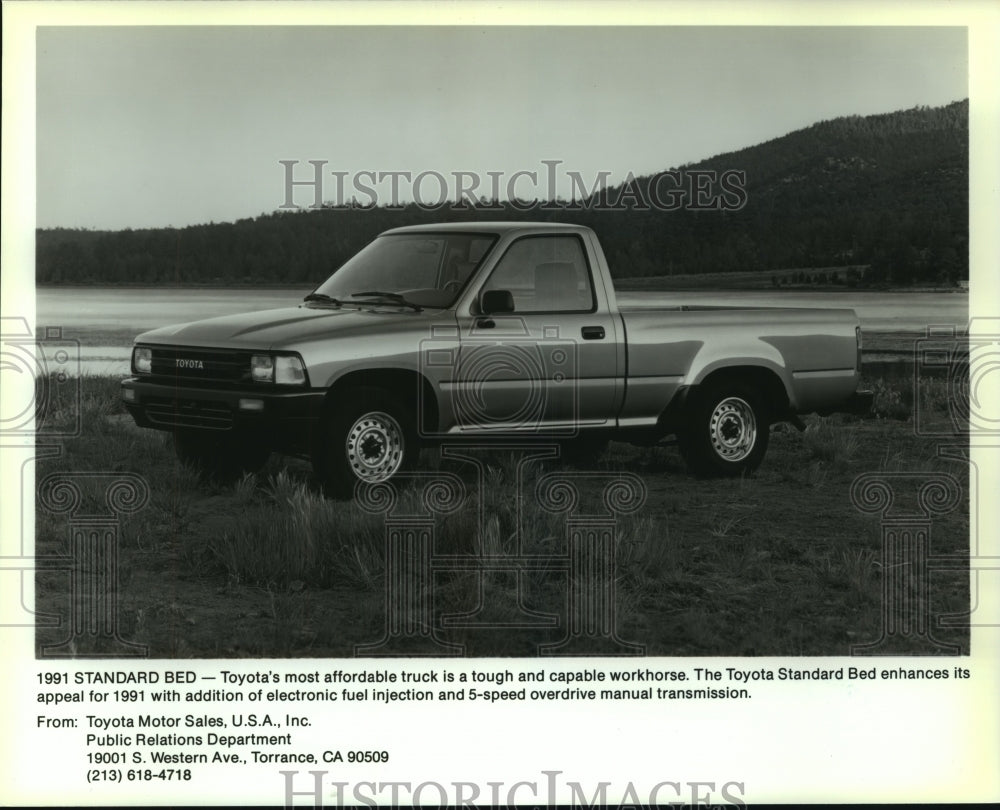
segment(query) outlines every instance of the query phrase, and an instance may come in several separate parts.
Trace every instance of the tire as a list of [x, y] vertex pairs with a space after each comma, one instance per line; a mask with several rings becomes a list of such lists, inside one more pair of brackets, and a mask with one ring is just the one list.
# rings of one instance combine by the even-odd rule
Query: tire
[[412, 411], [401, 404], [391, 392], [383, 389], [363, 387], [351, 389], [342, 394], [326, 416], [322, 437], [322, 445], [313, 456], [314, 468], [328, 495], [338, 499], [351, 499], [358, 482], [374, 483], [391, 479], [395, 474], [414, 468], [419, 451], [416, 424]]
[[260, 444], [260, 437], [239, 433], [218, 434], [198, 431], [176, 431], [173, 435], [175, 453], [181, 462], [193, 467], [202, 474], [225, 481], [237, 478], [244, 474], [257, 472], [266, 464], [271, 452], [269, 447]]
[[735, 381], [721, 381], [707, 385], [695, 394], [685, 421], [685, 427], [678, 437], [681, 452], [690, 469], [697, 474], [715, 476], [736, 476], [756, 470], [764, 458], [769, 440], [769, 420], [762, 396], [747, 383]]

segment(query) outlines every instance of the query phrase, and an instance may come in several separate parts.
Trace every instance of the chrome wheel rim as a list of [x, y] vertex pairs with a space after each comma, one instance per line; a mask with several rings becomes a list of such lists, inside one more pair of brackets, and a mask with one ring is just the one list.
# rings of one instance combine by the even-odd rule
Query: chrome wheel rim
[[396, 419], [384, 412], [371, 412], [363, 415], [356, 420], [348, 432], [346, 442], [347, 461], [355, 476], [366, 482], [377, 482], [386, 480], [398, 471], [402, 465], [404, 452], [404, 438], [402, 429]]
[[753, 450], [756, 443], [757, 432], [756, 419], [752, 408], [746, 401], [738, 397], [732, 396], [721, 400], [714, 409], [710, 417], [709, 430], [712, 447], [720, 458], [730, 462], [738, 462], [747, 458]]

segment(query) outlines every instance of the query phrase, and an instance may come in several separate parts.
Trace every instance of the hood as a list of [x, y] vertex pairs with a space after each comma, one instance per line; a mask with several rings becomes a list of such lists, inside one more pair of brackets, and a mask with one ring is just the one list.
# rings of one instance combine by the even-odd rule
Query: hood
[[168, 345], [255, 349], [291, 349], [298, 343], [325, 336], [348, 336], [373, 331], [383, 331], [392, 326], [414, 323], [440, 311], [434, 310], [419, 312], [398, 307], [373, 305], [362, 308], [347, 306], [340, 308], [299, 306], [229, 315], [159, 328], [140, 334], [135, 342]]

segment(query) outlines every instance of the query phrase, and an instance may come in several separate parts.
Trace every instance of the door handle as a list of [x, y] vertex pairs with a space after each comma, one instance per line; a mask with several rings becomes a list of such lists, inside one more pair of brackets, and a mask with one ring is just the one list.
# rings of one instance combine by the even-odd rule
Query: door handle
[[476, 328], [485, 329], [491, 329], [495, 327], [495, 321], [491, 318], [485, 317], [481, 317], [476, 319], [475, 326]]
[[603, 326], [584, 326], [581, 330], [581, 335], [584, 340], [597, 340], [605, 338], [605, 331]]

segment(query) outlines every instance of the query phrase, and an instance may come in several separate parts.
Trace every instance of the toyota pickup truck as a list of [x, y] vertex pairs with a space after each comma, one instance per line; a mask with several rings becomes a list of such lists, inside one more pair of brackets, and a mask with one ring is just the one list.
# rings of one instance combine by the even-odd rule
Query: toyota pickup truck
[[309, 458], [331, 495], [350, 498], [358, 482], [380, 482], [416, 465], [421, 447], [468, 440], [536, 440], [557, 443], [574, 462], [597, 456], [610, 439], [651, 445], [674, 438], [690, 468], [701, 475], [737, 475], [757, 469], [765, 455], [771, 425], [781, 420], [801, 424], [800, 413], [863, 410], [871, 399], [858, 392], [862, 332], [852, 309], [620, 305], [597, 235], [587, 227], [561, 224], [476, 222], [404, 227], [383, 232], [295, 306], [158, 328], [138, 336], [132, 351], [132, 376], [121, 383], [123, 403], [139, 426], [172, 433], [177, 454], [184, 460], [216, 472], [258, 469], [273, 451]]

